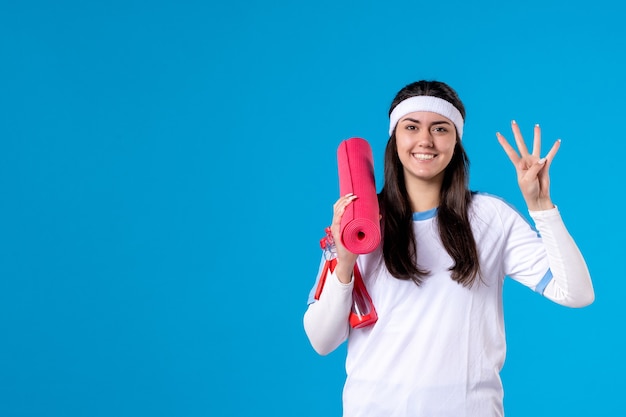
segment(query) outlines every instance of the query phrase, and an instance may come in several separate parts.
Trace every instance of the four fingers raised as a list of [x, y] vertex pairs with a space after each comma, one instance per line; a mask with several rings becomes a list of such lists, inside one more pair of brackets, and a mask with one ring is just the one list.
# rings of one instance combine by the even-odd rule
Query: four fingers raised
[[[540, 159], [541, 151], [541, 129], [539, 123], [534, 126], [533, 148], [532, 153], [529, 153], [522, 135], [518, 124], [514, 120], [511, 123], [514, 136], [518, 151], [516, 151], [501, 133], [497, 131], [496, 136], [500, 144], [512, 163], [513, 163], [516, 167], [521, 160], [526, 160], [526, 164], [529, 166], [535, 163], [540, 163], [542, 166], [544, 161]], [[545, 158], [549, 166], [557, 152], [560, 146], [561, 139], [558, 139], [547, 154]]]

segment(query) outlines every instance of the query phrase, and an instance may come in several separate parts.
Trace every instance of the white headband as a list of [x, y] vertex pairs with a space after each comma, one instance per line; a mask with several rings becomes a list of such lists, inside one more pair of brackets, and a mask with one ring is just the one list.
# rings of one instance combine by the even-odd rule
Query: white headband
[[463, 118], [459, 110], [446, 100], [432, 96], [414, 96], [404, 100], [397, 105], [390, 114], [390, 120], [389, 135], [391, 136], [399, 120], [404, 116], [410, 113], [421, 111], [433, 112], [441, 115], [451, 120], [455, 125], [459, 138], [462, 138], [463, 130]]

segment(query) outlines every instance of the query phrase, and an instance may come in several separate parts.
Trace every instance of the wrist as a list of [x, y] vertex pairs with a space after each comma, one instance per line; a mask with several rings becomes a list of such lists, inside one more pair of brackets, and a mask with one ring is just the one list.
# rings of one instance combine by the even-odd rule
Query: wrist
[[548, 199], [538, 200], [532, 202], [527, 202], [527, 206], [530, 212], [531, 211], [541, 211], [550, 210], [555, 208], [555, 206], [549, 197]]
[[[348, 284], [352, 282], [353, 272], [353, 265], [351, 268], [345, 267], [338, 263], [335, 268], [335, 274], [340, 282], [344, 284]], [[343, 265], [346, 265], [345, 262]]]

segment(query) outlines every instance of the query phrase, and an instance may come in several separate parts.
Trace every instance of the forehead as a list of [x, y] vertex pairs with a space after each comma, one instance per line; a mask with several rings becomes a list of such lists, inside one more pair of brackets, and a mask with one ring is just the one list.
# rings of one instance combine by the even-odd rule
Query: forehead
[[412, 112], [405, 115], [400, 118], [400, 122], [410, 119], [425, 123], [428, 122], [432, 123], [433, 122], [446, 122], [452, 124], [451, 120], [444, 116], [434, 112], [424, 111], [415, 111], [417, 112]]

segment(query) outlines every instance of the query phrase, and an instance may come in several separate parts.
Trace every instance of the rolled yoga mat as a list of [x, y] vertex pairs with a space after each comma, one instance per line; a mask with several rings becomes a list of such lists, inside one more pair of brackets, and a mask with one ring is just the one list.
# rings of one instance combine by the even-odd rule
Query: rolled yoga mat
[[351, 252], [357, 254], [365, 254], [374, 251], [379, 245], [381, 238], [378, 201], [375, 182], [372, 150], [368, 142], [361, 138], [351, 138], [341, 142], [337, 150], [340, 196], [352, 193], [358, 197], [346, 209], [341, 222], [341, 237], [343, 245]]

